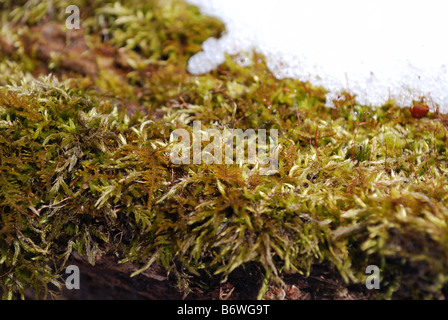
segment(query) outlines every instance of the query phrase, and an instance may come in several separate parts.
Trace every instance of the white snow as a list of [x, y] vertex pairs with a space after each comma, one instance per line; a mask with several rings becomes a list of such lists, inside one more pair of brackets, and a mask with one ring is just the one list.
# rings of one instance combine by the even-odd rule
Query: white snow
[[210, 38], [203, 43], [203, 50], [191, 58], [188, 65], [189, 72], [199, 74], [211, 71], [224, 61], [224, 53], [233, 54], [256, 51], [266, 56], [269, 68], [277, 78], [292, 77], [328, 89], [327, 106], [332, 107], [332, 101], [342, 89], [356, 95], [358, 103], [378, 107], [393, 98], [402, 107], [410, 106], [412, 101], [424, 97], [430, 106], [438, 105], [441, 112], [448, 113], [448, 76], [447, 72], [448, 58], [448, 3], [444, 0], [379, 0], [371, 1], [349, 0], [186, 0], [200, 8], [202, 13], [219, 18], [226, 26], [226, 33], [219, 39]]

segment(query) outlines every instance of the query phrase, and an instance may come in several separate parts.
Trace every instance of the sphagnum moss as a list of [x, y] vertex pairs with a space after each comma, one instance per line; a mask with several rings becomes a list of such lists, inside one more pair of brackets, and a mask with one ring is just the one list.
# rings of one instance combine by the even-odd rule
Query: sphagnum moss
[[[32, 43], [40, 43], [33, 30], [42, 30], [50, 21], [63, 28], [66, 1], [20, 2], [2, 1], [0, 105], [0, 287], [4, 298], [23, 298], [27, 288], [33, 288], [38, 297], [47, 297], [49, 283], [60, 285], [60, 275], [71, 253], [77, 251], [94, 265], [96, 256], [111, 250], [136, 266], [135, 275], [156, 263], [179, 275], [182, 289], [188, 292], [188, 276], [204, 271], [226, 276], [239, 267], [254, 262], [264, 267], [266, 278], [281, 286], [284, 273], [309, 274], [313, 264], [325, 263], [336, 269], [347, 283], [364, 283], [366, 265], [375, 264], [381, 268], [381, 288], [378, 297], [440, 297], [446, 287], [448, 265], [448, 198], [446, 118], [434, 112], [421, 119], [413, 119], [408, 109], [397, 108], [392, 101], [384, 106], [372, 108], [356, 105], [348, 92], [331, 110], [324, 107], [325, 90], [290, 79], [277, 80], [268, 71], [262, 57], [254, 54], [251, 67], [241, 67], [230, 57], [216, 70], [202, 76], [192, 76], [185, 71], [188, 58], [199, 50], [202, 41], [223, 31], [222, 23], [200, 15], [197, 9], [180, 1], [128, 1], [123, 2], [101, 1], [79, 1], [85, 26], [77, 43], [85, 46], [86, 58], [98, 65], [96, 72], [86, 74], [83, 65], [66, 63], [62, 65], [45, 59], [56, 55], [36, 50]], [[169, 158], [169, 135], [176, 128], [190, 129], [194, 120], [199, 120], [205, 128], [278, 129], [280, 133], [279, 171], [273, 176], [258, 175], [252, 165], [174, 165]], [[265, 281], [258, 297], [262, 297], [270, 281]], [[97, 23], [100, 15], [104, 25]]]

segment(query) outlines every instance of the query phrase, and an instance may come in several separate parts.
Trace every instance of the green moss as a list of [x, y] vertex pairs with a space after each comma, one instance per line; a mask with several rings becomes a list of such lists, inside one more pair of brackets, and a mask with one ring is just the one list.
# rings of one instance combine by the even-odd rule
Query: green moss
[[[94, 55], [98, 73], [85, 74], [74, 67], [53, 65], [58, 78], [41, 75], [42, 56], [29, 49], [32, 30], [50, 21], [64, 22], [65, 1], [44, 2], [37, 6], [21, 3], [2, 2], [3, 18], [7, 23], [0, 34], [0, 45], [15, 40], [16, 51], [0, 54], [0, 284], [4, 298], [24, 297], [25, 288], [32, 287], [42, 297], [46, 296], [48, 283], [57, 283], [70, 253], [74, 250], [86, 256], [93, 265], [97, 256], [112, 251], [143, 270], [156, 262], [180, 276], [182, 288], [188, 292], [186, 275], [196, 275], [202, 271], [225, 275], [250, 262], [262, 264], [268, 280], [282, 286], [282, 274], [294, 272], [308, 275], [313, 264], [328, 263], [349, 283], [364, 283], [366, 265], [377, 264], [382, 269], [380, 297], [438, 297], [446, 285], [448, 267], [446, 117], [434, 114], [419, 120], [413, 119], [407, 109], [397, 108], [393, 102], [375, 109], [352, 104], [350, 94], [332, 109], [325, 108], [325, 90], [290, 79], [277, 80], [267, 69], [263, 57], [253, 54], [253, 66], [242, 68], [230, 57], [216, 70], [201, 76], [192, 76], [185, 71], [188, 58], [200, 49], [201, 42], [211, 36], [217, 37], [224, 29], [220, 22], [200, 15], [197, 9], [180, 1], [129, 1], [123, 2], [81, 2], [84, 33], [91, 55], [101, 50], [113, 53]], [[169, 135], [176, 127], [190, 130], [193, 120], [200, 120], [205, 128], [280, 129], [279, 171], [273, 176], [262, 176], [250, 165], [173, 165], [169, 158]], [[102, 16], [109, 40], [104, 43], [104, 28], [95, 22]]]

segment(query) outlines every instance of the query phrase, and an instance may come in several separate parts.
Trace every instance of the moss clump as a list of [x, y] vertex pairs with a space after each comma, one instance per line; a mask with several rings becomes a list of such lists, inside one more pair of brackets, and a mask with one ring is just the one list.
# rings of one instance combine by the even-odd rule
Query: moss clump
[[[80, 2], [85, 29], [73, 38], [74, 47], [59, 46], [59, 35], [47, 40], [53, 52], [39, 51], [33, 44], [41, 40], [32, 30], [44, 30], [47, 25], [63, 30], [65, 1], [51, 1], [40, 4], [2, 2], [3, 28], [0, 34], [1, 58], [0, 95], [0, 285], [4, 299], [22, 297], [29, 286], [41, 297], [46, 297], [48, 283], [60, 285], [60, 275], [70, 254], [75, 251], [87, 257], [93, 265], [98, 255], [117, 254], [123, 262], [133, 262], [138, 269], [135, 275], [157, 262], [178, 275], [184, 290], [188, 292], [188, 276], [205, 272], [226, 275], [252, 261], [264, 267], [266, 279], [281, 287], [283, 274], [293, 272], [308, 275], [313, 264], [326, 263], [339, 272], [346, 283], [364, 283], [366, 266], [376, 263], [381, 269], [381, 287], [378, 297], [440, 297], [445, 289], [448, 252], [448, 197], [446, 117], [433, 113], [419, 121], [411, 117], [409, 110], [395, 107], [393, 102], [377, 108], [354, 105], [349, 94], [332, 109], [324, 108], [325, 90], [292, 79], [276, 80], [267, 69], [262, 56], [254, 55], [251, 67], [241, 67], [231, 56], [215, 71], [202, 76], [192, 76], [185, 71], [188, 58], [200, 49], [200, 42], [211, 36], [218, 36], [224, 29], [218, 21], [200, 15], [197, 9], [180, 1]], [[180, 128], [189, 130], [196, 119], [206, 128], [279, 129], [279, 171], [273, 176], [261, 176], [253, 165], [174, 165], [169, 158], [171, 131]], [[80, 47], [93, 70], [79, 64], [66, 63]], [[62, 53], [65, 63], [53, 58]], [[262, 287], [260, 298], [268, 287]], [[46, 76], [51, 71], [58, 77]]]

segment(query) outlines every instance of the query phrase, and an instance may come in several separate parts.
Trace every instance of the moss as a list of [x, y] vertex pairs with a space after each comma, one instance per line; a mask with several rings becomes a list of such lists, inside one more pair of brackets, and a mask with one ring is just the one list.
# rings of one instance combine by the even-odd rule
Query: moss
[[[269, 72], [262, 56], [254, 54], [251, 67], [241, 67], [230, 55], [218, 69], [201, 76], [192, 76], [185, 71], [188, 58], [200, 49], [201, 42], [211, 36], [218, 37], [224, 28], [219, 21], [200, 15], [197, 9], [180, 1], [80, 2], [84, 29], [73, 40], [83, 51], [92, 68], [67, 62], [74, 53], [62, 45], [65, 63], [49, 60], [50, 53], [37, 50], [33, 44], [42, 40], [33, 31], [51, 22], [63, 29], [65, 1], [50, 1], [34, 6], [32, 2], [1, 2], [4, 26], [0, 34], [0, 44], [4, 50], [0, 57], [0, 285], [4, 298], [24, 297], [25, 290], [31, 286], [42, 298], [47, 296], [47, 286], [61, 281], [61, 273], [70, 254], [76, 250], [94, 265], [96, 256], [112, 252], [139, 268], [134, 275], [157, 263], [179, 276], [182, 289], [188, 292], [189, 277], [204, 271], [227, 276], [235, 269], [251, 262], [260, 263], [266, 274], [266, 282], [282, 286], [282, 275], [293, 272], [308, 275], [314, 264], [329, 263], [347, 283], [364, 283], [366, 265], [376, 264], [381, 268], [382, 286], [379, 297], [439, 297], [447, 281], [448, 236], [446, 130], [446, 117], [433, 112], [423, 119], [413, 119], [408, 109], [397, 108], [393, 102], [377, 108], [354, 105], [349, 94], [335, 103], [336, 109], [325, 108], [325, 90], [291, 79], [278, 80]], [[278, 129], [280, 134], [279, 171], [273, 176], [260, 176], [252, 165], [174, 165], [169, 158], [169, 135], [176, 128], [190, 129], [194, 120], [200, 120], [204, 128]], [[49, 39], [49, 47], [59, 48], [58, 37]], [[104, 25], [97, 23], [100, 16]]]

